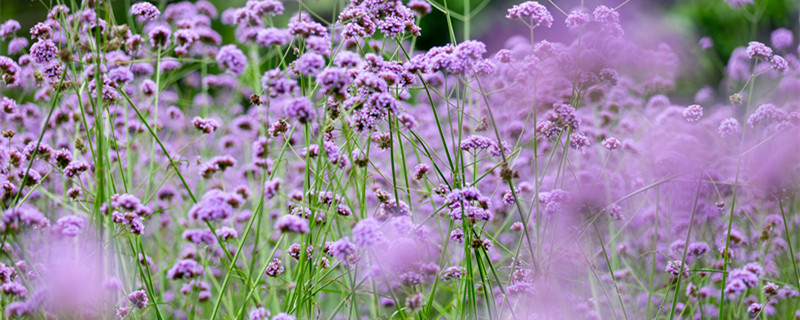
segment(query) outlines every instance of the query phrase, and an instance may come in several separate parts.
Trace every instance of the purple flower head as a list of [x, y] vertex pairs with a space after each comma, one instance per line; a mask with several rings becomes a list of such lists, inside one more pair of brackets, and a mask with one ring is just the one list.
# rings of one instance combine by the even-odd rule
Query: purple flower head
[[307, 219], [294, 215], [284, 215], [275, 222], [275, 228], [283, 232], [291, 232], [301, 234], [309, 233], [310, 231]]
[[591, 16], [581, 10], [577, 9], [571, 11], [568, 15], [565, 21], [566, 26], [572, 29], [578, 29], [590, 21], [591, 21]]
[[51, 38], [52, 33], [52, 29], [49, 25], [40, 22], [30, 29], [31, 38], [33, 39], [37, 39], [46, 40]]
[[778, 49], [788, 49], [792, 45], [793, 41], [793, 36], [792, 31], [784, 28], [774, 30], [771, 34], [771, 42], [774, 47]]
[[128, 295], [128, 299], [135, 308], [142, 309], [148, 306], [148, 299], [146, 294], [144, 290], [137, 290], [132, 292]]
[[30, 53], [36, 63], [43, 64], [47, 63], [51, 61], [56, 57], [58, 50], [56, 46], [52, 41], [48, 40], [39, 40], [30, 47]]
[[761, 42], [751, 41], [748, 45], [746, 52], [749, 59], [758, 59], [768, 61], [770, 57], [772, 57], [773, 53], [772, 49], [768, 47]]
[[155, 26], [148, 32], [148, 36], [153, 47], [164, 49], [170, 44], [171, 32], [169, 28], [162, 26]]
[[721, 137], [726, 137], [735, 135], [739, 133], [740, 129], [739, 122], [734, 118], [727, 118], [722, 120], [719, 126], [718, 132]]
[[774, 69], [780, 73], [785, 73], [789, 70], [789, 65], [787, 61], [782, 57], [778, 55], [774, 55], [770, 58], [770, 62], [773, 68]]
[[141, 21], [146, 22], [151, 21], [157, 19], [160, 14], [160, 12], [157, 7], [150, 3], [146, 2], [139, 2], [132, 5], [130, 9], [130, 14], [137, 17]]
[[213, 189], [205, 193], [201, 200], [196, 204], [192, 206], [188, 213], [189, 218], [196, 220], [211, 221], [216, 221], [225, 219], [231, 216], [233, 213], [234, 208], [239, 206], [243, 200], [237, 193], [230, 193], [217, 189]]
[[410, 9], [415, 12], [418, 16], [423, 16], [428, 14], [432, 11], [430, 4], [426, 3], [428, 2], [424, 0], [410, 0], [407, 5], [409, 9]]
[[296, 317], [293, 316], [285, 313], [280, 313], [276, 315], [270, 320], [296, 320]]
[[316, 81], [321, 87], [325, 94], [342, 96], [346, 93], [348, 86], [352, 80], [346, 69], [337, 67], [330, 67], [325, 69], [316, 76]]
[[251, 310], [249, 314], [249, 320], [269, 320], [270, 316], [271, 316], [270, 311], [262, 307], [258, 307]]
[[86, 218], [82, 216], [72, 215], [68, 215], [58, 219], [55, 226], [52, 231], [57, 232], [64, 236], [69, 237], [75, 237], [80, 234], [85, 226], [86, 222]]
[[509, 9], [506, 18], [511, 19], [520, 19], [531, 27], [534, 28], [540, 26], [551, 27], [553, 22], [553, 17], [546, 7], [535, 1], [527, 1], [520, 4], [516, 5]]
[[308, 123], [314, 119], [315, 115], [313, 109], [313, 104], [308, 98], [304, 97], [295, 98], [288, 101], [284, 108], [286, 115], [290, 118], [295, 119], [304, 124]]
[[182, 234], [183, 239], [195, 244], [203, 244], [212, 245], [216, 243], [216, 239], [213, 234], [210, 230], [202, 229], [186, 229]]
[[712, 48], [714, 44], [712, 39], [709, 37], [702, 37], [699, 41], [699, 45], [702, 50], [708, 50]]
[[167, 272], [167, 277], [174, 280], [181, 279], [190, 279], [200, 275], [204, 272], [203, 266], [196, 261], [192, 259], [182, 259], [175, 263]]
[[275, 45], [280, 46], [288, 44], [291, 41], [292, 37], [288, 30], [274, 28], [273, 26], [268, 28], [259, 30], [256, 36], [256, 42], [261, 45], [265, 47], [269, 47]]
[[330, 250], [330, 254], [335, 258], [345, 265], [348, 265], [352, 260], [356, 252], [356, 246], [352, 243], [351, 243], [347, 237], [345, 237], [340, 239], [333, 243]]
[[683, 110], [682, 114], [684, 118], [687, 122], [696, 122], [700, 120], [700, 119], [703, 115], [703, 108], [699, 105], [694, 104], [696, 105], [691, 105], [687, 107], [687, 108]]
[[1, 39], [5, 40], [8, 36], [13, 34], [17, 31], [21, 29], [21, 26], [18, 21], [11, 19], [10, 19], [6, 21], [1, 25], [0, 26], [0, 39]]
[[297, 59], [294, 63], [294, 70], [300, 74], [305, 75], [315, 76], [319, 71], [325, 64], [324, 57], [314, 52], [306, 52]]
[[610, 150], [614, 150], [618, 149], [621, 145], [621, 142], [617, 139], [613, 137], [609, 137], [602, 142], [602, 144], [606, 149]]
[[383, 234], [380, 229], [378, 221], [372, 218], [367, 218], [360, 221], [352, 228], [352, 233], [355, 244], [359, 247], [368, 248], [383, 241]]
[[227, 70], [238, 76], [242, 74], [247, 66], [247, 59], [243, 52], [235, 45], [226, 45], [220, 48], [220, 49], [216, 56], [216, 60], [218, 64], [223, 70]]
[[210, 134], [214, 132], [219, 128], [219, 124], [216, 120], [212, 119], [203, 119], [199, 117], [195, 117], [192, 121], [192, 125], [198, 130], [206, 134]]
[[10, 41], [9, 40], [8, 49], [8, 53], [12, 55], [20, 53], [24, 48], [28, 47], [29, 43], [27, 39], [25, 38], [15, 38]]

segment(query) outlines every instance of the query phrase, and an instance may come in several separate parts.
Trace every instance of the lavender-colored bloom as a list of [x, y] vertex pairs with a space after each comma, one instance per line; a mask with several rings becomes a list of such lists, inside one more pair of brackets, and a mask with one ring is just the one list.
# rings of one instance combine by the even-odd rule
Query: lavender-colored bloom
[[70, 237], [75, 237], [80, 234], [85, 226], [86, 222], [86, 218], [81, 216], [73, 215], [69, 215], [60, 218], [57, 220], [56, 225], [53, 230], [65, 236]]
[[325, 94], [338, 95], [343, 95], [346, 93], [348, 86], [352, 79], [346, 69], [335, 67], [330, 67], [325, 69], [316, 76], [316, 81], [321, 87]]
[[284, 108], [286, 115], [290, 118], [295, 119], [304, 124], [309, 122], [314, 119], [313, 104], [309, 99], [305, 97], [301, 97], [299, 98], [295, 98], [288, 101]]
[[56, 56], [58, 49], [52, 41], [48, 40], [39, 40], [30, 47], [30, 53], [36, 63], [43, 64], [47, 63], [53, 60]]
[[770, 62], [773, 68], [777, 71], [781, 73], [785, 73], [789, 70], [789, 65], [787, 61], [782, 57], [778, 55], [774, 55], [770, 58]]
[[220, 48], [220, 49], [216, 56], [216, 59], [220, 67], [224, 70], [228, 70], [237, 76], [242, 74], [247, 66], [247, 59], [243, 52], [236, 46], [231, 44], [232, 45], [226, 45]]
[[694, 104], [696, 105], [691, 105], [687, 107], [687, 108], [683, 110], [682, 114], [684, 118], [687, 122], [697, 122], [703, 115], [703, 108], [699, 105]]
[[0, 26], [0, 39], [1, 39], [5, 40], [9, 35], [11, 35], [22, 28], [18, 21], [11, 19], [9, 19], [1, 25]]
[[307, 52], [302, 55], [295, 61], [294, 70], [300, 73], [300, 74], [314, 76], [318, 73], [321, 68], [324, 67], [325, 63], [324, 57], [316, 53], [312, 52]]
[[156, 26], [149, 31], [148, 36], [153, 47], [164, 49], [170, 44], [171, 32], [169, 28], [162, 26]]
[[22, 318], [28, 315], [33, 313], [34, 309], [28, 302], [22, 301], [15, 301], [10, 303], [4, 307], [6, 317], [11, 318]]
[[550, 28], [553, 22], [553, 18], [547, 8], [535, 1], [527, 1], [520, 4], [516, 5], [509, 9], [506, 18], [511, 19], [518, 19], [523, 20], [526, 24], [530, 23], [530, 27], [534, 28], [541, 25]]
[[293, 316], [285, 313], [280, 313], [276, 315], [270, 320], [296, 320], [296, 317]]
[[774, 30], [771, 34], [771, 42], [774, 47], [778, 49], [787, 49], [792, 45], [793, 41], [793, 35], [790, 30], [783, 28]]
[[617, 139], [613, 137], [609, 137], [602, 142], [602, 144], [605, 148], [609, 150], [613, 150], [617, 149], [621, 146], [621, 142]]
[[407, 5], [409, 9], [413, 10], [418, 16], [423, 16], [429, 14], [431, 11], [431, 6], [424, 0], [410, 0]]
[[351, 243], [347, 237], [345, 237], [338, 240], [332, 244], [330, 251], [331, 255], [342, 263], [346, 265], [350, 263], [350, 259], [356, 252], [356, 246], [352, 243]]
[[270, 316], [271, 316], [270, 312], [266, 309], [262, 307], [258, 307], [251, 310], [249, 314], [249, 320], [269, 320]]
[[167, 272], [167, 277], [174, 280], [181, 279], [189, 279], [193, 278], [202, 274], [204, 270], [203, 266], [196, 261], [192, 259], [183, 259], [175, 263]]
[[566, 26], [572, 29], [577, 29], [581, 27], [590, 21], [591, 21], [591, 16], [581, 10], [577, 9], [570, 12], [565, 20]]
[[413, 312], [419, 311], [424, 305], [424, 297], [420, 292], [416, 292], [406, 298], [406, 302], [405, 304], [407, 309]]
[[216, 239], [210, 230], [200, 229], [186, 229], [182, 234], [182, 238], [186, 240], [195, 244], [204, 244], [211, 245], [216, 243]]
[[27, 298], [28, 294], [28, 290], [21, 283], [15, 282], [7, 282], [0, 285], [0, 291], [6, 295], [16, 296], [17, 297], [23, 299]]
[[265, 47], [269, 47], [275, 45], [281, 46], [287, 44], [291, 41], [292, 37], [287, 30], [270, 27], [271, 28], [262, 29], [257, 32], [256, 38], [256, 42], [261, 45]]
[[139, 2], [132, 5], [130, 9], [130, 14], [137, 17], [144, 22], [151, 21], [157, 19], [160, 14], [160, 12], [157, 7], [150, 3], [146, 2]]
[[294, 215], [284, 215], [275, 222], [275, 228], [283, 232], [291, 232], [301, 234], [309, 233], [310, 231], [307, 219]]
[[28, 40], [24, 38], [15, 38], [8, 42], [8, 53], [12, 55], [20, 53], [23, 49], [27, 47], [29, 44]]
[[702, 50], [708, 50], [712, 48], [714, 44], [712, 39], [709, 37], [702, 37], [699, 41], [699, 45]]
[[383, 234], [380, 230], [380, 227], [376, 219], [371, 218], [367, 218], [360, 221], [352, 228], [352, 233], [355, 244], [359, 247], [364, 248], [368, 248], [381, 242], [383, 238]]
[[722, 120], [718, 128], [718, 132], [720, 136], [725, 137], [731, 136], [740, 133], [740, 127], [738, 121], [734, 118], [728, 118], [723, 120]]
[[203, 119], [199, 117], [195, 117], [192, 121], [192, 125], [197, 129], [206, 134], [214, 133], [219, 127], [219, 123], [215, 120], [211, 119]]
[[285, 270], [280, 259], [276, 258], [274, 258], [268, 265], [265, 271], [265, 274], [270, 277], [276, 277], [284, 273]]
[[235, 207], [244, 200], [239, 195], [222, 191], [218, 189], [212, 189], [203, 195], [202, 199], [189, 210], [188, 215], [191, 219], [206, 221], [214, 221], [226, 219], [231, 216]]
[[148, 304], [148, 298], [144, 290], [138, 290], [131, 292], [128, 296], [129, 301], [130, 301], [133, 306], [139, 309], [141, 309], [145, 308]]
[[753, 59], [768, 60], [773, 54], [773, 50], [762, 43], [754, 41], [750, 41], [748, 45], [746, 52], [749, 59]]

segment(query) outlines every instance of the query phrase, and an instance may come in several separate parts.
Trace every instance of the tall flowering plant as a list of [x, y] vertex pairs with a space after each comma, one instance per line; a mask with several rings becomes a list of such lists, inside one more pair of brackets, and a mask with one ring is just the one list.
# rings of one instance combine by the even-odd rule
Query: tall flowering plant
[[[444, 1], [350, 0], [329, 20], [300, 1], [248, 0], [242, 7], [218, 8], [210, 2], [134, 2], [123, 16], [115, 16], [109, 0], [53, 1], [45, 20], [24, 31], [15, 19], [0, 22], [0, 128], [4, 137], [0, 144], [0, 303], [6, 318], [154, 319], [465, 318], [508, 319], [569, 318], [667, 318], [722, 319], [796, 316], [799, 281], [795, 254], [800, 168], [800, 106], [797, 102], [800, 64], [790, 29], [775, 29], [768, 44], [754, 40], [733, 51], [725, 67], [723, 86], [700, 88], [692, 100], [670, 94], [680, 85], [681, 58], [671, 46], [630, 36], [618, 6], [579, 7], [566, 12], [554, 2], [525, 1], [508, 8], [505, 23], [523, 29], [495, 51], [470, 36], [470, 20], [483, 6], [457, 13]], [[446, 14], [450, 43], [422, 50], [417, 45], [421, 21], [434, 11]], [[727, 1], [755, 22], [764, 3]], [[235, 30], [231, 44], [214, 28], [221, 23]], [[713, 38], [700, 38], [696, 53], [713, 48]], [[463, 36], [456, 37], [453, 24], [462, 23]], [[564, 37], [545, 31], [563, 26]]]

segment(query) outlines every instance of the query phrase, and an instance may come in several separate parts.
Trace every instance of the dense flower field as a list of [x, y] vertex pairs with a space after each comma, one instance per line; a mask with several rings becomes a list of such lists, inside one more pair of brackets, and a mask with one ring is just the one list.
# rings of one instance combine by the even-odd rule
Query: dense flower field
[[[48, 319], [564, 319], [787, 319], [799, 316], [797, 250], [800, 240], [800, 58], [792, 30], [776, 29], [768, 39], [752, 38], [730, 54], [719, 86], [698, 88], [691, 104], [673, 98], [682, 62], [670, 46], [629, 36], [618, 8], [628, 2], [564, 9], [553, 2], [524, 2], [509, 7], [504, 22], [522, 29], [497, 51], [452, 29], [453, 20], [468, 21], [470, 14], [453, 14], [444, 1], [342, 0], [334, 17], [322, 17], [299, 1], [250, 0], [242, 7], [218, 8], [208, 1], [133, 3], [124, 16], [114, 15], [108, 0], [54, 1], [45, 20], [24, 31], [16, 20], [0, 21], [0, 132], [0, 286], [3, 314], [9, 318]], [[450, 44], [419, 51], [420, 21], [433, 11], [446, 13]], [[756, 24], [765, 1], [727, 0]], [[536, 34], [557, 25], [566, 26], [568, 37], [543, 39]], [[235, 43], [225, 43], [215, 25], [235, 27]], [[714, 46], [713, 38], [704, 38], [692, 48], [700, 54]]]

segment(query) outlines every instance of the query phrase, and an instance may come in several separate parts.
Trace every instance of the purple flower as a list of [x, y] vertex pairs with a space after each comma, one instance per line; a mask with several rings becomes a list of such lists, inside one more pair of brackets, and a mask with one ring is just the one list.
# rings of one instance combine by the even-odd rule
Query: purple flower
[[751, 59], [769, 60], [769, 59], [773, 54], [773, 50], [762, 43], [754, 41], [750, 41], [746, 50], [747, 56]]
[[159, 48], [163, 49], [167, 47], [170, 43], [171, 32], [169, 28], [162, 26], [156, 26], [151, 29], [148, 34], [150, 40], [153, 47]]
[[270, 316], [271, 316], [270, 312], [266, 309], [262, 307], [258, 307], [251, 310], [249, 314], [249, 320], [269, 320]]
[[291, 232], [301, 234], [309, 233], [310, 231], [307, 219], [294, 215], [284, 215], [275, 222], [275, 228], [283, 232]]
[[276, 315], [270, 320], [296, 320], [296, 318], [295, 317], [285, 313], [280, 313]]
[[788, 71], [789, 67], [788, 62], [782, 57], [778, 55], [774, 55], [770, 58], [770, 62], [773, 68], [777, 71], [781, 73], [785, 73]]
[[793, 41], [793, 35], [790, 30], [783, 28], [774, 30], [771, 34], [771, 42], [774, 47], [778, 49], [787, 49], [792, 45]]
[[287, 30], [270, 27], [271, 28], [262, 29], [257, 32], [256, 38], [256, 42], [261, 45], [265, 47], [269, 47], [275, 45], [281, 46], [287, 44], [291, 41], [292, 37]]
[[621, 145], [621, 142], [617, 139], [613, 137], [606, 138], [608, 139], [603, 140], [602, 144], [606, 149], [610, 150], [614, 150], [618, 149]]
[[238, 76], [242, 74], [247, 66], [247, 59], [243, 52], [236, 46], [231, 44], [232, 45], [226, 45], [220, 48], [220, 49], [216, 56], [216, 59], [219, 65], [223, 70], [227, 70]]
[[86, 218], [82, 216], [73, 215], [69, 215], [60, 218], [57, 220], [56, 225], [52, 230], [59, 233], [62, 235], [69, 237], [75, 237], [80, 234], [86, 223]]
[[414, 312], [421, 310], [422, 306], [424, 306], [424, 297], [420, 292], [416, 292], [406, 298], [406, 308], [411, 311]]
[[345, 237], [340, 239], [333, 243], [330, 250], [330, 254], [338, 260], [345, 265], [348, 265], [352, 256], [356, 254], [356, 246], [352, 243], [351, 243], [347, 237]]
[[566, 26], [572, 29], [577, 29], [581, 27], [590, 21], [591, 21], [591, 16], [581, 10], [576, 9], [570, 12], [565, 20]]
[[39, 40], [30, 47], [30, 53], [36, 63], [43, 64], [47, 63], [53, 60], [56, 56], [58, 49], [52, 41], [48, 40]]
[[687, 108], [683, 110], [682, 114], [684, 118], [687, 122], [696, 122], [700, 120], [700, 119], [703, 115], [703, 108], [699, 105], [694, 104], [696, 105], [691, 105], [687, 107]]
[[313, 104], [308, 98], [304, 97], [295, 98], [288, 101], [284, 108], [286, 115], [290, 118], [298, 120], [301, 123], [305, 124], [313, 120], [314, 116], [313, 108]]
[[312, 52], [307, 52], [302, 55], [295, 61], [294, 70], [302, 75], [306, 75], [315, 76], [319, 71], [325, 64], [324, 57], [316, 53]]
[[189, 279], [193, 278], [202, 274], [204, 270], [203, 266], [192, 259], [182, 259], [175, 263], [167, 272], [167, 277], [174, 280], [181, 279]]
[[731, 136], [739, 133], [740, 129], [738, 121], [734, 118], [728, 118], [723, 120], [722, 120], [718, 128], [718, 132], [720, 136], [725, 137]]
[[266, 269], [265, 270], [265, 274], [270, 277], [276, 277], [284, 273], [285, 270], [280, 259], [276, 258], [274, 258], [268, 265]]
[[371, 218], [367, 218], [360, 221], [353, 227], [352, 232], [353, 238], [356, 245], [363, 248], [368, 248], [383, 241], [383, 235], [376, 219]]
[[702, 37], [699, 41], [699, 45], [702, 50], [708, 50], [712, 48], [714, 44], [712, 39], [709, 37]]
[[131, 292], [128, 296], [128, 298], [132, 305], [137, 308], [141, 309], [145, 308], [148, 304], [148, 299], [146, 294], [144, 290], [138, 290]]
[[22, 28], [18, 21], [11, 19], [9, 19], [1, 25], [0, 26], [0, 38], [4, 40], [10, 35], [11, 35]]
[[352, 79], [346, 69], [335, 67], [330, 67], [325, 69], [316, 76], [316, 81], [321, 87], [324, 93], [326, 94], [342, 96], [346, 93], [348, 86]]
[[217, 189], [213, 189], [205, 193], [199, 202], [192, 206], [188, 213], [188, 217], [195, 220], [212, 221], [216, 221], [225, 219], [231, 216], [235, 207], [238, 207], [243, 200], [238, 194], [230, 193]]
[[535, 1], [527, 1], [520, 4], [516, 5], [509, 9], [506, 18], [511, 19], [518, 19], [522, 20], [527, 24], [531, 21], [529, 26], [533, 28], [542, 25], [548, 28], [552, 26], [553, 18], [547, 8]]
[[15, 38], [10, 41], [9, 40], [8, 49], [8, 53], [12, 55], [20, 53], [24, 48], [26, 48], [29, 44], [28, 40], [24, 38]]
[[151, 21], [157, 19], [160, 13], [157, 7], [150, 3], [146, 2], [139, 2], [132, 5], [130, 9], [130, 14], [137, 17], [144, 22]]
[[197, 129], [206, 134], [214, 133], [219, 127], [219, 123], [212, 119], [203, 119], [199, 117], [195, 117], [192, 121], [192, 125]]
[[211, 245], [216, 243], [216, 239], [210, 230], [200, 229], [186, 229], [182, 234], [183, 239], [195, 244], [204, 244]]

